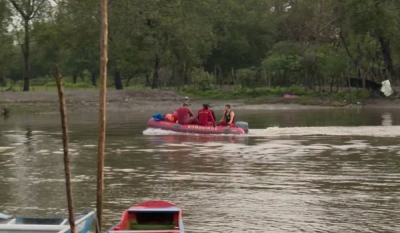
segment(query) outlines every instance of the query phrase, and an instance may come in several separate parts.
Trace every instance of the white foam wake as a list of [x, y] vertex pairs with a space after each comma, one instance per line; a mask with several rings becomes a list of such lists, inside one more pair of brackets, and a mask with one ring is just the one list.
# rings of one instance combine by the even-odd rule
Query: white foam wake
[[[289, 127], [285, 128], [275, 127], [270, 127], [266, 129], [250, 129], [248, 135], [241, 135], [247, 137], [268, 137], [291, 136], [310, 136], [315, 135], [338, 136], [361, 136], [384, 137], [400, 137], [400, 126], [370, 126], [348, 127], [343, 127], [333, 126], [331, 127]], [[155, 129], [150, 129], [150, 128], [143, 131], [144, 135], [186, 135], [189, 133], [180, 133], [167, 130]]]
[[285, 128], [273, 127], [265, 129], [261, 131], [257, 130], [255, 132], [257, 136], [305, 136], [316, 135], [339, 136], [362, 136], [385, 137], [400, 137], [400, 126], [370, 126], [348, 127], [343, 127], [333, 126], [331, 127], [291, 127]]

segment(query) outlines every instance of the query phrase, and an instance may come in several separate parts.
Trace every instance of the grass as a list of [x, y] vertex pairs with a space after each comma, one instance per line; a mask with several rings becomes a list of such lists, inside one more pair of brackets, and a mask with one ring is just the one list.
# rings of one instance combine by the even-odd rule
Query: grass
[[[317, 92], [298, 87], [291, 87], [287, 88], [278, 87], [274, 88], [257, 88], [253, 89], [239, 88], [233, 90], [225, 91], [214, 90], [212, 89], [204, 91], [194, 89], [186, 88], [180, 93], [192, 97], [203, 99], [216, 100], [226, 100], [245, 99], [245, 104], [262, 104], [291, 103], [305, 105], [337, 106], [338, 107], [348, 105], [352, 103], [361, 102], [370, 97], [370, 93], [365, 90], [353, 90], [351, 91], [347, 90], [330, 93], [326, 92]], [[284, 98], [285, 93], [286, 94], [296, 95], [296, 98]]]
[[[86, 86], [82, 86], [76, 85], [78, 86], [71, 85], [67, 85], [63, 84], [64, 90], [99, 90], [100, 87], [91, 85]], [[54, 86], [49, 86], [31, 85], [30, 87], [30, 91], [52, 91], [56, 92], [58, 87]], [[151, 88], [149, 88], [138, 86], [131, 86], [127, 87], [124, 87], [124, 90], [147, 90]], [[13, 89], [15, 91], [21, 91], [23, 90], [22, 86], [14, 86]], [[110, 90], [115, 90], [115, 86], [108, 86], [107, 89]], [[7, 87], [0, 87], [0, 91], [5, 91], [9, 88]]]
[[[93, 86], [89, 77], [85, 77], [83, 81], [79, 77], [76, 83], [73, 83], [73, 77], [67, 76], [62, 78], [63, 86], [65, 90], [98, 90], [101, 84], [97, 83], [97, 86]], [[30, 91], [57, 91], [57, 87], [55, 79], [51, 77], [43, 77], [39, 78], [35, 78], [30, 81]], [[0, 91], [8, 90], [10, 86], [12, 86], [12, 90], [17, 91], [23, 91], [23, 82], [24, 81], [20, 80], [13, 84], [11, 80], [7, 79], [5, 86], [0, 86]], [[138, 90], [149, 89], [149, 87], [143, 87], [143, 80], [136, 79], [132, 79], [128, 88], [124, 86], [124, 90]], [[107, 82], [107, 89], [115, 90], [114, 79], [109, 75]]]
[[[225, 91], [210, 88], [206, 90], [202, 90], [187, 86], [182, 89], [179, 93], [196, 99], [221, 100], [245, 100], [245, 104], [264, 104], [287, 103], [292, 103], [305, 105], [342, 106], [358, 102], [362, 102], [371, 96], [368, 91], [360, 89], [354, 89], [350, 91], [347, 89], [332, 93], [307, 90], [305, 88], [296, 86], [288, 87], [279, 87], [269, 88], [265, 87], [259, 88], [237, 88]], [[31, 79], [30, 91], [57, 91], [56, 81], [50, 77]], [[63, 85], [65, 90], [98, 90], [98, 87], [92, 85], [89, 78], [85, 78], [83, 82], [80, 78], [74, 85], [72, 77], [63, 77]], [[151, 87], [143, 87], [143, 80], [132, 80], [130, 87], [124, 87], [124, 90], [149, 90]], [[18, 81], [12, 88], [16, 91], [22, 91], [22, 81]], [[113, 79], [109, 77], [108, 84], [108, 90], [115, 90]], [[297, 98], [283, 98], [285, 94], [297, 95]], [[4, 87], [0, 87], [0, 92], [9, 89]], [[177, 90], [173, 88], [171, 90]]]

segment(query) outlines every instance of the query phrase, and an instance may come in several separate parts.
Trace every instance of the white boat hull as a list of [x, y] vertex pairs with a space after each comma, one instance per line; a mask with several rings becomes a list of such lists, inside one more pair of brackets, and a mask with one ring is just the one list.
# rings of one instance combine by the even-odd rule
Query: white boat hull
[[[16, 218], [8, 219], [0, 219], [0, 233], [70, 233], [70, 228], [69, 224], [68, 219], [64, 218], [20, 218]], [[76, 228], [78, 233], [87, 233], [90, 229], [95, 215], [95, 211], [91, 211], [81, 215], [75, 220]]]

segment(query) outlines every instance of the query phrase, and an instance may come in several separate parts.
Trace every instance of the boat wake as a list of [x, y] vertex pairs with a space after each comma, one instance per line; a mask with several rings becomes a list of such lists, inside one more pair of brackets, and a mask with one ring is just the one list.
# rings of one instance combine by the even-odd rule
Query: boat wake
[[[275, 127], [270, 127], [266, 129], [249, 129], [249, 134], [245, 135], [237, 135], [235, 136], [250, 137], [271, 137], [294, 136], [360, 136], [383, 137], [400, 137], [400, 126], [367, 126], [351, 127], [334, 126], [330, 127], [289, 127], [285, 128]], [[142, 132], [145, 135], [189, 135], [186, 133], [180, 133], [166, 130], [158, 129], [153, 129], [149, 128]], [[209, 135], [198, 135], [206, 137]], [[218, 136], [224, 136], [223, 134]]]
[[147, 128], [147, 129], [143, 131], [143, 135], [182, 135], [182, 134], [184, 135], [185, 133], [180, 133], [168, 130], [158, 129], [151, 128]]

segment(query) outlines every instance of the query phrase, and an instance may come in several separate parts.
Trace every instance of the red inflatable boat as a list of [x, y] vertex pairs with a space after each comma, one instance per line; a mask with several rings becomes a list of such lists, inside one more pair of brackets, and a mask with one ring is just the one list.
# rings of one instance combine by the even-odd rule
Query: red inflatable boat
[[236, 122], [235, 127], [215, 126], [217, 127], [210, 126], [188, 125], [182, 125], [167, 121], [163, 120], [157, 121], [152, 118], [148, 119], [148, 127], [152, 128], [175, 131], [176, 132], [188, 133], [199, 134], [248, 134], [248, 128], [246, 122]]

